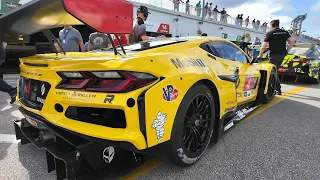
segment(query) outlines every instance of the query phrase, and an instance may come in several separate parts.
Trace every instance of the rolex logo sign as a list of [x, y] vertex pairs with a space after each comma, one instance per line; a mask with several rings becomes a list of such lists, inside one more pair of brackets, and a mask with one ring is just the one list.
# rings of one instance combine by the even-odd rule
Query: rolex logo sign
[[222, 33], [221, 37], [225, 39], [229, 38], [228, 37], [228, 34], [226, 33]]

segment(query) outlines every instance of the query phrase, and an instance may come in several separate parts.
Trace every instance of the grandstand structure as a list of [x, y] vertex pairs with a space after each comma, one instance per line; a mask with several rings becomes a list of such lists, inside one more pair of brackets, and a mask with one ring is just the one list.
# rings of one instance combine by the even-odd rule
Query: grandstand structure
[[292, 35], [295, 39], [297, 43], [313, 43], [318, 44], [320, 43], [320, 39], [318, 38], [314, 38], [310, 36], [306, 35], [303, 34], [302, 25], [303, 21], [307, 19], [307, 13], [303, 15], [299, 15], [292, 21], [290, 30], [289, 30]]

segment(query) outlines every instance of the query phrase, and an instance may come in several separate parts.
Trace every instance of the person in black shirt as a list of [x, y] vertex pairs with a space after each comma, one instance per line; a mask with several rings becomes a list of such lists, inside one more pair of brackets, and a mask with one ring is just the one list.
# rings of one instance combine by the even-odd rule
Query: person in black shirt
[[[4, 42], [0, 42], [0, 69], [2, 65], [5, 61], [6, 53], [5, 49], [7, 44]], [[3, 75], [1, 71], [0, 72], [0, 78], [3, 79]]]
[[241, 39], [241, 41], [239, 45], [242, 50], [246, 53], [248, 53], [248, 45], [245, 41], [245, 37], [243, 36]]
[[[278, 71], [278, 69], [282, 63], [284, 59], [284, 58], [292, 48], [293, 47], [295, 42], [293, 37], [286, 31], [279, 28], [280, 21], [278, 20], [274, 20], [270, 22], [270, 25], [271, 31], [268, 32], [260, 50], [260, 54], [259, 54], [258, 58], [261, 58], [268, 44], [269, 44], [270, 56], [270, 63], [274, 64], [277, 68]], [[276, 86], [276, 91], [278, 91], [278, 94], [281, 95], [281, 87], [279, 78], [277, 75]], [[288, 40], [289, 44], [288, 48], [286, 48], [286, 43]]]
[[[15, 102], [15, 99], [17, 95], [17, 89], [11, 86], [3, 80], [3, 76], [1, 73], [0, 82], [0, 91], [5, 92], [9, 94], [11, 98], [11, 102], [10, 102], [11, 104]], [[2, 64], [5, 60], [6, 55], [5, 50], [7, 44], [4, 42], [0, 42], [0, 68]]]

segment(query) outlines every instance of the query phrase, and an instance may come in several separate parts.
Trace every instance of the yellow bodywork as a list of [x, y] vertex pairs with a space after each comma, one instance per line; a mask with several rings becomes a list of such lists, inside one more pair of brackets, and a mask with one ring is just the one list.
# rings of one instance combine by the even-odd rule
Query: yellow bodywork
[[[51, 88], [41, 111], [30, 108], [26, 106], [17, 98], [23, 108], [27, 110], [43, 117], [53, 124], [72, 131], [89, 136], [108, 140], [128, 142], [132, 144], [139, 150], [149, 148], [170, 140], [172, 128], [178, 108], [182, 105], [181, 102], [188, 90], [196, 83], [200, 81], [207, 81], [211, 89], [217, 89], [218, 95], [215, 99], [219, 100], [219, 108], [218, 117], [222, 118], [227, 112], [232, 111], [238, 106], [256, 99], [261, 78], [260, 70], [266, 71], [268, 75], [267, 83], [271, 71], [274, 66], [268, 63], [253, 63], [255, 64], [237, 62], [216, 57], [216, 61], [208, 56], [209, 53], [198, 47], [203, 43], [221, 41], [231, 43], [223, 39], [207, 37], [197, 37], [184, 42], [125, 55], [115, 55], [110, 52], [93, 52], [81, 53], [53, 54], [37, 55], [20, 59], [21, 76], [28, 78], [47, 82], [51, 84]], [[102, 70], [123, 70], [149, 73], [157, 77], [157, 81], [150, 85], [127, 93], [116, 93], [88, 92], [68, 90], [61, 90], [55, 88], [62, 80], [56, 72], [65, 71], [100, 71]], [[65, 116], [65, 110], [70, 106], [118, 109], [124, 110], [127, 126], [125, 129], [110, 128], [104, 126], [91, 124], [69, 119]], [[138, 104], [131, 108], [126, 105], [127, 99], [132, 98], [136, 100], [145, 91], [145, 109], [146, 139], [140, 130]], [[159, 112], [165, 113], [167, 116], [164, 126], [164, 135], [160, 143], [158, 142], [156, 130], [152, 125]], [[168, 85], [173, 85], [175, 89], [179, 92], [178, 98], [170, 102], [166, 101], [162, 98], [163, 90]], [[240, 81], [238, 87], [232, 82], [220, 79], [219, 76], [230, 76], [234, 74], [236, 67], [239, 68]], [[246, 79], [253, 78], [257, 81], [257, 86], [249, 92], [244, 92]], [[111, 104], [104, 102], [105, 97], [110, 94], [116, 96]], [[64, 112], [60, 113], [56, 111], [54, 107], [57, 102], [63, 106]], [[49, 67], [41, 67], [29, 66], [24, 63], [30, 63], [47, 64]], [[165, 77], [161, 81], [160, 77]], [[265, 94], [267, 89], [266, 85]]]

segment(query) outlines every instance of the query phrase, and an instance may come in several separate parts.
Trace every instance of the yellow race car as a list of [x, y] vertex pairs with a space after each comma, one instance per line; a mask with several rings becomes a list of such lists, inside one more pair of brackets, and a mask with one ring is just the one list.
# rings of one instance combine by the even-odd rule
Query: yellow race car
[[[98, 163], [111, 164], [117, 157], [117, 149], [138, 153], [168, 157], [177, 165], [186, 166], [194, 164], [205, 151], [210, 141], [216, 142], [223, 133], [246, 116], [261, 104], [270, 102], [275, 96], [275, 85], [276, 71], [273, 64], [253, 62], [243, 51], [234, 44], [221, 38], [211, 37], [184, 37], [153, 40], [84, 53], [76, 52], [40, 54], [20, 59], [21, 76], [19, 80], [17, 100], [21, 106], [20, 110], [26, 118], [15, 120], [16, 134], [23, 144], [31, 142], [40, 148], [46, 149], [47, 153], [49, 172], [64, 164], [64, 168], [59, 167], [60, 177], [73, 177], [98, 167]], [[85, 24], [100, 32], [116, 34], [131, 32], [133, 18], [130, 3], [119, 1], [111, 6], [109, 1], [43, 0], [31, 2], [0, 18], [0, 25], [6, 24], [5, 28], [0, 30], [0, 34], [5, 33], [10, 36], [0, 38], [14, 38], [16, 34], [31, 34], [35, 32], [42, 31], [61, 48], [61, 45], [47, 29], [65, 24]], [[111, 27], [104, 24], [109, 24], [124, 16], [128, 22], [127, 26]], [[117, 9], [117, 17], [106, 15], [113, 9]], [[90, 166], [85, 170], [77, 170], [79, 162], [82, 166]], [[96, 10], [100, 8], [105, 8], [104, 12]]]
[[286, 55], [286, 56], [283, 61], [280, 68], [278, 70], [279, 75], [286, 75], [300, 77], [298, 76], [310, 78], [314, 83], [319, 84], [320, 82], [320, 53], [319, 49], [316, 48], [315, 44], [309, 43], [297, 43], [292, 49], [290, 54]]

